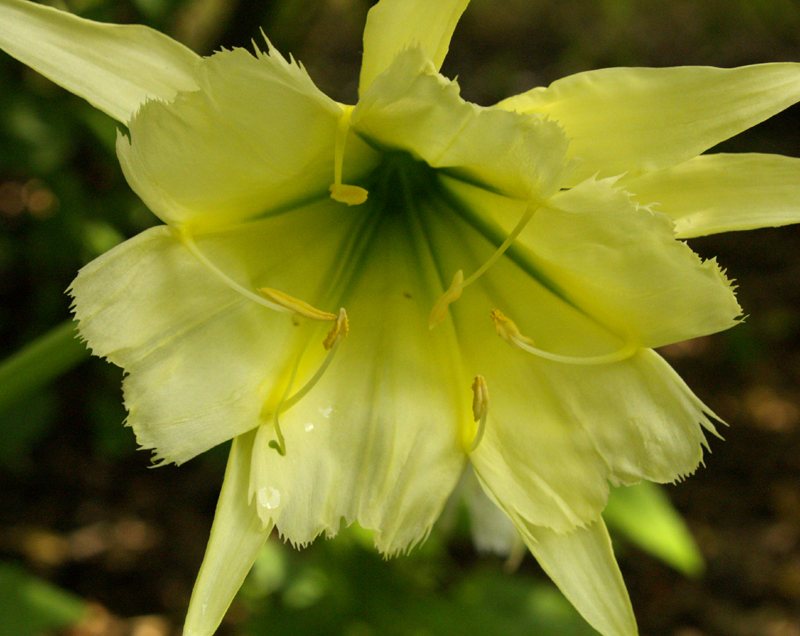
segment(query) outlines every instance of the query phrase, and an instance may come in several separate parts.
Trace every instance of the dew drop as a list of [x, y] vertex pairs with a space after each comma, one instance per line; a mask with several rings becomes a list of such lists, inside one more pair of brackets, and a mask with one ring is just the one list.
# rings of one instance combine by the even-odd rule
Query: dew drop
[[258, 504], [268, 509], [276, 509], [280, 504], [280, 492], [274, 488], [265, 486], [258, 489]]
[[311, 423], [307, 423], [305, 426], [305, 431], [308, 432], [312, 431], [314, 429], [314, 425]]

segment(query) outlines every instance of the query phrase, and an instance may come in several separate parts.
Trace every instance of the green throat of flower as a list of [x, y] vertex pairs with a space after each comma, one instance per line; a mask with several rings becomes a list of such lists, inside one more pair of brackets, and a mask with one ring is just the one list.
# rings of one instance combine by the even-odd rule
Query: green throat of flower
[[[456, 196], [443, 181], [443, 176], [498, 193], [484, 184], [478, 184], [457, 170], [435, 169], [406, 151], [382, 147], [371, 139], [361, 138], [380, 153], [380, 159], [373, 169], [353, 184], [343, 183], [342, 175], [352, 107], [345, 107], [336, 134], [334, 165], [334, 181], [329, 187], [330, 199], [356, 209], [343, 209], [342, 214], [362, 214], [365, 220], [360, 226], [360, 244], [368, 245], [371, 237], [391, 224], [400, 224], [412, 228], [409, 233], [423, 234], [421, 219], [423, 215], [445, 211], [454, 212], [496, 247], [494, 252], [467, 278], [460, 268], [431, 308], [427, 326], [432, 330], [446, 320], [451, 304], [458, 301], [466, 287], [475, 282], [501, 258], [507, 258], [552, 292], [580, 310], [570, 299], [536, 264], [524, 247], [517, 244], [517, 239], [541, 206], [540, 202], [529, 202], [512, 230], [506, 233], [478, 209]], [[306, 396], [319, 381], [330, 366], [341, 342], [349, 331], [348, 315], [343, 307], [336, 314], [321, 310], [283, 290], [264, 287], [249, 289], [232, 279], [199, 249], [191, 233], [184, 229], [176, 231], [179, 239], [198, 260], [230, 287], [250, 300], [274, 310], [312, 321], [329, 322], [334, 325], [323, 344], [327, 352], [317, 369], [299, 390], [292, 392], [302, 357], [298, 356], [292, 368], [288, 383], [276, 406], [265, 409], [263, 416], [274, 428], [276, 439], [268, 444], [283, 456], [287, 452], [279, 417]], [[565, 364], [594, 365], [617, 362], [634, 355], [639, 348], [635, 342], [627, 340], [621, 348], [610, 353], [586, 357], [562, 355], [537, 348], [532, 339], [522, 334], [516, 324], [499, 309], [494, 309], [488, 317], [494, 324], [496, 334], [513, 347], [545, 359]], [[477, 376], [472, 386], [474, 419], [477, 425], [464, 435], [466, 448], [471, 452], [476, 449], [482, 438], [488, 415], [488, 387], [483, 376]], [[443, 290], [447, 274], [437, 261], [435, 248], [432, 252], [436, 280]], [[438, 249], [449, 249], [446, 244]]]

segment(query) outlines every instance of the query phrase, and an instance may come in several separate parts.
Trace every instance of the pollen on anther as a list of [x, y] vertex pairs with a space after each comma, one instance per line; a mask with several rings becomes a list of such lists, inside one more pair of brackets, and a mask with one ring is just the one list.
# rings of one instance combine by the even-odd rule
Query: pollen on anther
[[529, 346], [533, 346], [533, 341], [522, 334], [517, 326], [512, 320], [508, 318], [498, 309], [491, 310], [490, 316], [494, 323], [497, 334], [506, 341], [513, 345], [519, 346], [519, 343], [523, 343]]
[[349, 321], [344, 308], [341, 308], [335, 324], [327, 335], [326, 339], [324, 340], [323, 345], [326, 350], [331, 350], [336, 343], [347, 336], [349, 332]]
[[472, 385], [473, 395], [473, 402], [472, 407], [474, 420], [477, 422], [484, 416], [488, 409], [488, 388], [483, 376], [477, 375]]
[[293, 313], [312, 320], [333, 322], [337, 320], [337, 316], [331, 313], [322, 311], [303, 301], [278, 290], [271, 288], [266, 287], [258, 289], [258, 292], [272, 302], [283, 307]]
[[469, 453], [477, 449], [484, 435], [488, 416], [489, 400], [488, 386], [483, 376], [477, 375], [472, 385], [473, 395], [473, 401], [472, 406], [474, 421], [478, 422], [478, 426], [469, 448]]

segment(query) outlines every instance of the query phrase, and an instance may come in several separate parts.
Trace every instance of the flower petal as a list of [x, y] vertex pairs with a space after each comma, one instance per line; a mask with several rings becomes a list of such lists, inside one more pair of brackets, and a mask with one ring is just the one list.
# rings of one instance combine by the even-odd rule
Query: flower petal
[[[255, 57], [241, 48], [206, 57], [197, 71], [201, 90], [180, 94], [172, 103], [148, 102], [130, 122], [130, 141], [122, 135], [118, 140], [118, 154], [127, 180], [149, 208], [167, 223], [190, 226], [197, 231], [207, 231], [270, 213], [315, 198], [328, 198], [328, 187], [334, 180], [334, 143], [341, 107], [318, 90], [301, 66], [286, 61], [275, 49]], [[355, 137], [347, 145], [347, 168], [361, 169], [363, 152], [372, 153]]]
[[[622, 343], [631, 342], [641, 347], [655, 347], [723, 330], [735, 325], [741, 312], [729, 283], [714, 261], [703, 261], [683, 243], [675, 239], [671, 220], [666, 215], [636, 206], [625, 191], [614, 187], [613, 179], [597, 181], [591, 179], [553, 197], [546, 206], [537, 211], [517, 241], [519, 246], [507, 253], [532, 277], [538, 278], [552, 296], [556, 296], [621, 339]], [[499, 244], [522, 215], [521, 205], [475, 187], [447, 179], [448, 187], [463, 204], [462, 214], [474, 227]], [[526, 335], [549, 346], [566, 348], [568, 343], [557, 344], [558, 336], [547, 331], [561, 328], [561, 339], [578, 337], [566, 324], [559, 324], [532, 301], [518, 314], [509, 314]], [[568, 355], [593, 355], [608, 353], [608, 349], [592, 352], [573, 349]], [[584, 341], [590, 335], [581, 327]], [[502, 271], [503, 266], [494, 265], [492, 270]]]
[[613, 180], [600, 181], [589, 180], [552, 198], [548, 205], [534, 216], [521, 241], [546, 263], [545, 269], [567, 292], [577, 305], [586, 310], [617, 333], [630, 338], [643, 347], [655, 347], [728, 329], [736, 324], [741, 311], [730, 284], [714, 260], [703, 261], [684, 243], [675, 239], [672, 221], [666, 215], [636, 206], [625, 191], [613, 188]]
[[264, 528], [254, 506], [248, 503], [250, 463], [255, 430], [234, 438], [207, 548], [192, 594], [183, 632], [185, 636], [211, 636], [215, 632], [271, 531], [271, 527]]
[[196, 90], [195, 67], [200, 58], [183, 45], [156, 31], [143, 26], [115, 25], [94, 22], [36, 3], [19, 0], [0, 0], [0, 48], [66, 89], [90, 102], [94, 106], [121, 122], [126, 124], [139, 107], [148, 99], [172, 100], [178, 91]]
[[377, 79], [362, 97], [352, 116], [353, 129], [371, 144], [397, 150], [406, 150], [432, 167], [459, 174], [463, 177], [523, 199], [543, 200], [556, 192], [560, 186], [565, 167], [566, 139], [557, 125], [538, 116], [511, 113], [495, 108], [481, 108], [460, 98], [458, 85], [439, 75], [417, 46], [399, 54], [387, 72]]
[[[282, 536], [296, 544], [307, 544], [319, 534], [335, 535], [342, 525], [356, 521], [364, 528], [375, 530], [375, 545], [384, 553], [396, 553], [411, 547], [426, 536], [460, 477], [467, 459], [458, 434], [462, 424], [469, 421], [469, 380], [463, 376], [452, 329], [444, 325], [432, 332], [427, 327], [427, 315], [436, 297], [424, 284], [431, 266], [424, 264], [425, 245], [417, 247], [402, 218], [384, 214], [381, 227], [368, 238], [369, 249], [341, 301], [349, 316], [351, 328], [327, 371], [306, 396], [279, 416], [286, 447], [285, 457], [267, 444], [276, 438], [270, 422], [260, 428], [253, 458], [252, 492], [264, 521], [272, 520]], [[296, 391], [317, 368], [307, 364], [308, 370], [297, 375]], [[309, 350], [321, 350], [322, 331]]]
[[[104, 356], [127, 372], [124, 387], [129, 422], [143, 447], [156, 449], [156, 458], [180, 464], [211, 447], [259, 425], [263, 406], [282, 390], [283, 379], [308, 335], [308, 325], [295, 326], [290, 315], [270, 309], [239, 293], [190, 253], [170, 229], [162, 226], [148, 230], [107, 253], [82, 269], [71, 288], [81, 335], [86, 338], [96, 355]], [[341, 206], [328, 199], [321, 204], [257, 222], [230, 231], [196, 239], [198, 249], [240, 286], [252, 290], [268, 286], [316, 304], [334, 283], [340, 257], [358, 226], [342, 218]], [[297, 267], [297, 255], [305, 255], [306, 267]]]
[[599, 520], [590, 525], [567, 534], [558, 534], [550, 530], [529, 525], [518, 519], [518, 527], [528, 547], [543, 569], [558, 586], [567, 598], [588, 622], [604, 636], [637, 636], [638, 630], [629, 597], [616, 560], [608, 533], [603, 521]]
[[680, 238], [688, 238], [729, 231], [780, 226], [800, 222], [800, 159], [775, 155], [754, 154], [719, 154], [703, 155], [673, 167], [647, 173], [624, 185], [641, 204], [657, 203], [657, 209], [675, 220], [675, 234]]
[[714, 431], [705, 408], [658, 355], [646, 349], [630, 360], [599, 366], [566, 365], [542, 360], [508, 347], [508, 353], [493, 351], [494, 361], [487, 355], [474, 355], [475, 365], [480, 367], [492, 394], [491, 410], [483, 440], [470, 456], [477, 474], [504, 507], [533, 524], [564, 532], [597, 518], [607, 501], [609, 484], [632, 484], [644, 479], [661, 482], [673, 481], [694, 472], [702, 458], [703, 428]]
[[[673, 481], [693, 471], [702, 458], [703, 428], [713, 432], [708, 411], [660, 357], [646, 349], [615, 363], [591, 365], [553, 362], [513, 347], [495, 333], [489, 313], [498, 308], [513, 317], [520, 316], [522, 331], [541, 348], [565, 356], [590, 356], [613, 351], [623, 344], [545, 286], [509, 257], [500, 259], [450, 307], [468, 374], [484, 376], [490, 397], [485, 434], [470, 457], [476, 472], [502, 505], [533, 524], [565, 532], [597, 519], [607, 500], [609, 483], [634, 483], [642, 479]], [[435, 251], [440, 270], [446, 274], [473, 262], [481, 262], [494, 246], [453, 212], [425, 216], [429, 236], [446, 236], [450, 239]]]
[[612, 68], [576, 74], [557, 81], [547, 88], [541, 87], [503, 101], [498, 106], [520, 112], [545, 114], [563, 125], [567, 136], [571, 139], [568, 156], [584, 161], [570, 178], [573, 185], [593, 175], [605, 177], [627, 173], [631, 178], [653, 170], [670, 167], [694, 157], [711, 147], [761, 122], [800, 100], [800, 65], [788, 63], [776, 63], [725, 69], [706, 67], [646, 68]]
[[399, 53], [410, 46], [419, 45], [438, 71], [447, 55], [451, 37], [459, 20], [470, 0], [438, 0], [434, 3], [427, 0], [382, 0], [369, 11], [364, 33], [364, 49], [358, 94], [363, 95], [377, 76], [388, 68]]

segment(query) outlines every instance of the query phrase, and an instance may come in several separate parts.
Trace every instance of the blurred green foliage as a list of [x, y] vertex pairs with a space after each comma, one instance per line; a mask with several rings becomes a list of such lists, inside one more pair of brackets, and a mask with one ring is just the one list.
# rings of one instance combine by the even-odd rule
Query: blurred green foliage
[[449, 554], [441, 538], [434, 536], [421, 548], [404, 557], [384, 560], [372, 549], [370, 535], [357, 527], [343, 532], [333, 540], [316, 543], [313, 549], [299, 555], [277, 542], [269, 543], [260, 555], [239, 596], [252, 613], [246, 631], [253, 634], [312, 636], [329, 634], [406, 636], [410, 634], [443, 636], [464, 634], [466, 629], [477, 636], [503, 634], [536, 634], [540, 636], [589, 636], [595, 633], [550, 583], [528, 573], [508, 574], [495, 558], [462, 568]]
[[0, 562], [0, 634], [19, 636], [36, 636], [46, 631], [61, 630], [79, 622], [88, 613], [88, 604], [80, 599], [57, 588], [43, 580], [28, 574], [18, 567]]

